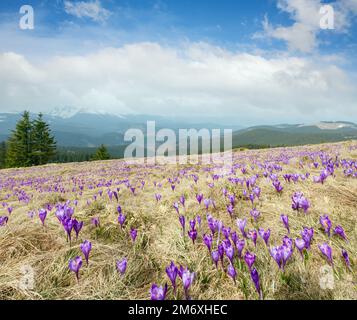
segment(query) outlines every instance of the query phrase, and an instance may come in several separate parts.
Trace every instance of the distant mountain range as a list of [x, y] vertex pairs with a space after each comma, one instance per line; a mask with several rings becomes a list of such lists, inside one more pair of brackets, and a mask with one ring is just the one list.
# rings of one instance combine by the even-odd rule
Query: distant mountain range
[[[79, 112], [75, 113], [72, 109], [65, 109], [60, 112], [52, 112], [48, 114], [44, 114], [44, 118], [50, 125], [59, 146], [78, 147], [96, 147], [102, 143], [111, 146], [117, 146], [124, 145], [124, 135], [127, 130], [131, 128], [140, 129], [145, 133], [146, 131], [147, 121], [156, 121], [156, 131], [165, 128], [169, 128], [177, 131], [182, 128], [190, 128], [199, 129], [203, 128], [214, 129], [222, 129], [226, 128], [237, 129], [241, 127], [237, 126], [232, 127], [205, 122], [200, 123], [190, 122], [183, 120], [176, 120], [173, 118], [149, 115], [129, 115], [121, 116], [104, 113], [87, 113]], [[15, 127], [17, 122], [21, 117], [21, 113], [0, 113], [0, 141], [6, 140]], [[31, 117], [36, 118], [35, 113]]]
[[282, 146], [313, 144], [328, 142], [333, 142], [357, 139], [357, 126], [355, 123], [342, 121], [332, 122], [323, 121], [313, 124], [297, 124], [293, 125], [285, 124], [270, 126], [255, 126], [233, 132], [233, 146], [247, 145]]
[[[177, 131], [181, 128], [208, 129], [221, 129], [228, 128], [233, 129], [233, 147], [246, 146], [279, 146], [284, 145], [288, 146], [340, 141], [357, 139], [357, 127], [355, 123], [342, 121], [334, 122], [320, 122], [313, 124], [288, 124], [255, 126], [243, 129], [239, 126], [229, 126], [212, 123], [196, 123], [172, 118], [144, 115], [113, 115], [102, 112], [92, 113], [86, 113], [76, 110], [63, 108], [56, 110], [44, 115], [51, 127], [59, 146], [64, 147], [74, 147], [93, 148], [103, 143], [112, 147], [124, 145], [124, 133], [131, 128], [137, 128], [146, 131], [146, 122], [150, 120], [156, 120], [156, 130], [163, 128], [169, 128]], [[6, 140], [20, 118], [22, 114], [14, 113], [0, 113], [0, 141]]]

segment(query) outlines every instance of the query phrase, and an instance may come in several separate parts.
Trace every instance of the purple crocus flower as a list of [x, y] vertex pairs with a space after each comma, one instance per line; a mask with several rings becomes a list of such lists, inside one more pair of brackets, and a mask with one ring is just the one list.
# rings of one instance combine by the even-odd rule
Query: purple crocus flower
[[137, 235], [137, 229], [133, 228], [131, 228], [130, 233], [131, 238], [133, 242], [135, 242]]
[[0, 226], [5, 226], [6, 225], [8, 221], [8, 217], [6, 216], [0, 216]]
[[250, 269], [251, 269], [256, 259], [256, 258], [255, 254], [251, 253], [247, 251], [245, 254], [244, 259], [249, 268]]
[[197, 193], [196, 198], [199, 204], [201, 204], [201, 203], [203, 199], [203, 194], [198, 194]]
[[225, 188], [223, 188], [222, 191], [223, 196], [226, 197], [228, 193], [228, 190]]
[[347, 240], [347, 237], [344, 230], [342, 226], [338, 225], [339, 226], [336, 226], [334, 230], [334, 234], [339, 236], [345, 240]]
[[236, 231], [232, 232], [231, 233], [231, 238], [234, 244], [236, 245], [237, 242], [239, 238]]
[[324, 214], [326, 215], [320, 216], [320, 223], [325, 231], [325, 232], [330, 238], [330, 233], [332, 224], [330, 219], [329, 219], [328, 215]]
[[261, 189], [257, 186], [255, 187], [254, 187], [252, 191], [253, 191], [257, 198], [259, 198], [261, 193]]
[[222, 227], [222, 232], [225, 238], [228, 239], [229, 239], [230, 235], [231, 228], [229, 227]]
[[290, 233], [289, 220], [288, 215], [281, 214], [281, 220], [283, 223], [288, 232], [289, 233]]
[[284, 269], [287, 262], [291, 256], [293, 251], [292, 247], [291, 247], [284, 244], [282, 246], [274, 247], [270, 249], [270, 253], [271, 255], [278, 265], [279, 269], [285, 270]]
[[247, 219], [241, 220], [242, 219], [237, 219], [237, 225], [243, 236], [243, 237], [247, 237], [245, 230], [246, 225], [247, 221]]
[[252, 206], [254, 204], [255, 196], [254, 192], [253, 194], [252, 192], [249, 196], [250, 202], [251, 200]]
[[306, 246], [305, 241], [301, 238], [296, 238], [295, 241], [295, 245], [296, 247], [299, 251], [302, 257], [303, 257], [303, 251]]
[[251, 229], [248, 233], [248, 238], [252, 240], [254, 244], [254, 246], [256, 246], [257, 236], [257, 232], [254, 228], [252, 231]]
[[189, 221], [189, 222], [191, 229], [194, 229], [196, 224], [196, 220], [194, 219], [192, 220]]
[[268, 245], [268, 243], [270, 236], [271, 232], [270, 229], [267, 229], [266, 232], [263, 228], [259, 228], [258, 232], [259, 232], [260, 237], [264, 240], [265, 244]]
[[284, 236], [283, 241], [283, 245], [289, 247], [289, 248], [293, 248], [293, 240], [287, 236]]
[[256, 222], [259, 217], [261, 213], [256, 209], [254, 207], [254, 209], [250, 211], [250, 215], [254, 218], [254, 222], [255, 220]]
[[178, 269], [175, 265], [173, 261], [172, 260], [170, 264], [167, 268], [166, 266], [166, 273], [170, 280], [172, 284], [175, 293], [176, 291], [176, 280], [178, 273]]
[[13, 207], [9, 206], [7, 209], [7, 210], [9, 214], [10, 216], [13, 211]]
[[233, 263], [234, 255], [234, 248], [230, 243], [224, 242], [224, 249], [226, 256], [227, 256], [231, 263]]
[[305, 248], [308, 249], [310, 248], [311, 244], [314, 234], [314, 230], [311, 226], [311, 228], [304, 227], [303, 231], [301, 233], [302, 238], [305, 242]]
[[218, 224], [217, 220], [212, 217], [211, 215], [207, 215], [207, 219], [208, 225], [213, 235], [218, 229]]
[[86, 240], [80, 245], [80, 248], [86, 260], [87, 266], [89, 263], [89, 255], [92, 248], [92, 243], [90, 241]]
[[76, 239], [78, 239], [79, 234], [82, 228], [84, 223], [82, 222], [84, 221], [78, 222], [75, 218], [73, 221], [73, 228], [75, 231], [76, 235]]
[[152, 284], [150, 291], [151, 296], [151, 300], [156, 301], [161, 301], [165, 300], [165, 299], [167, 292], [168, 287], [166, 283], [164, 287], [164, 289], [161, 285], [159, 288], [156, 284]]
[[124, 258], [120, 260], [116, 260], [116, 267], [118, 271], [121, 275], [125, 275], [123, 274], [126, 272], [127, 266], [127, 258]]
[[184, 208], [185, 206], [185, 197], [182, 195], [180, 198], [180, 202]]
[[228, 197], [228, 201], [229, 200], [232, 207], [236, 206], [235, 205], [236, 199], [234, 193], [233, 195], [229, 195]]
[[232, 218], [233, 212], [234, 212], [234, 208], [232, 204], [231, 204], [227, 206], [227, 211], [231, 218]]
[[350, 266], [351, 266], [349, 257], [348, 252], [344, 249], [342, 249], [342, 256], [344, 259], [345, 263], [348, 268], [350, 268]]
[[298, 210], [303, 209], [305, 213], [306, 213], [310, 206], [310, 204], [308, 200], [304, 197], [303, 193], [299, 192], [295, 192], [292, 197], [292, 209], [294, 210]]
[[270, 249], [270, 253], [271, 255], [278, 265], [279, 269], [282, 268], [282, 254], [280, 248], [281, 247], [274, 247]]
[[193, 241], [193, 245], [194, 244], [197, 237], [197, 231], [196, 229], [192, 229], [188, 231], [188, 235], [191, 239]]
[[323, 255], [327, 258], [329, 263], [333, 264], [332, 251], [331, 247], [326, 243], [322, 243], [324, 244], [318, 245], [318, 247]]
[[47, 211], [44, 209], [40, 209], [38, 213], [38, 215], [40, 219], [43, 226], [44, 226], [44, 223], [47, 215]]
[[209, 199], [204, 199], [204, 204], [206, 208], [207, 211], [209, 207], [209, 205], [213, 202]]
[[227, 272], [230, 277], [234, 280], [234, 283], [236, 283], [236, 279], [237, 273], [233, 265], [231, 264], [233, 263], [230, 263], [227, 269]]
[[195, 275], [195, 273], [194, 272], [190, 272], [187, 268], [181, 272], [181, 276], [185, 293], [185, 296], [188, 301], [190, 299], [189, 294], [189, 289], [193, 282]]
[[218, 263], [220, 256], [219, 252], [216, 250], [217, 251], [212, 251], [211, 254], [212, 259], [215, 264], [216, 268], [218, 267]]
[[260, 298], [262, 298], [262, 294], [260, 284], [260, 280], [259, 275], [256, 269], [254, 267], [251, 271], [251, 278], [253, 282], [257, 292]]
[[79, 281], [79, 271], [82, 266], [82, 258], [79, 256], [78, 256], [73, 259], [70, 259], [69, 262], [69, 269], [76, 274], [77, 281]]
[[203, 239], [204, 242], [210, 252], [211, 252], [213, 240], [213, 238], [211, 234], [204, 234]]
[[91, 219], [91, 223], [96, 227], [99, 227], [100, 226], [100, 222], [99, 217], [94, 217]]
[[175, 209], [178, 215], [179, 213], [179, 205], [176, 201], [173, 205], [173, 206]]
[[62, 221], [62, 224], [67, 235], [67, 237], [71, 244], [71, 234], [73, 227], [73, 220], [71, 218], [67, 218]]
[[245, 240], [243, 239], [238, 239], [236, 242], [236, 246], [238, 253], [238, 257], [241, 258], [242, 256], [242, 252], [245, 246]]
[[119, 215], [120, 214], [122, 213], [122, 209], [120, 205], [117, 207], [117, 211]]
[[[284, 269], [287, 262], [290, 258], [292, 255], [293, 251], [292, 240], [290, 244], [285, 243], [280, 247], [282, 254], [282, 260], [283, 264], [282, 265], [283, 269]], [[292, 239], [288, 238], [289, 239], [291, 240]]]
[[280, 182], [279, 180], [274, 180], [276, 181], [272, 181], [274, 182], [272, 183], [275, 189], [278, 193], [281, 193], [283, 189], [283, 187]]
[[179, 221], [181, 225], [183, 230], [183, 235], [185, 232], [185, 216], [181, 215], [179, 217]]
[[118, 217], [118, 221], [121, 227], [122, 228], [126, 220], [126, 216], [124, 214], [120, 213]]

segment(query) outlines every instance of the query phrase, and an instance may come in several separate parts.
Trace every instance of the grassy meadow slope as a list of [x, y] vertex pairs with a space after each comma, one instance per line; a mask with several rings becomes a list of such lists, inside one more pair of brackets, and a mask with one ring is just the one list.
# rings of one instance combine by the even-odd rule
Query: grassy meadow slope
[[[203, 233], [211, 233], [206, 223], [206, 205], [197, 203], [196, 194], [202, 193], [205, 199], [215, 200], [215, 209], [211, 204], [207, 211], [215, 218], [221, 220], [226, 227], [230, 227], [242, 238], [236, 223], [237, 218], [247, 218], [247, 229], [271, 228], [270, 246], [278, 246], [287, 232], [279, 218], [282, 213], [289, 215], [292, 240], [299, 236], [303, 226], [313, 227], [315, 232], [311, 247], [302, 259], [296, 247], [283, 272], [279, 269], [263, 240], [258, 236], [256, 247], [250, 239], [246, 239], [245, 249], [256, 254], [255, 267], [259, 273], [264, 299], [357, 299], [357, 178], [344, 173], [348, 164], [356, 173], [357, 141], [340, 143], [276, 149], [238, 151], [234, 153], [234, 174], [214, 176], [208, 165], [154, 166], [126, 165], [123, 160], [100, 162], [46, 165], [41, 167], [0, 170], [0, 215], [9, 217], [7, 224], [0, 227], [0, 299], [150, 299], [150, 284], [169, 285], [167, 299], [175, 299], [165, 268], [173, 261], [196, 273], [190, 292], [191, 299], [258, 299], [249, 271], [243, 259], [235, 257], [234, 264], [237, 274], [236, 283], [230, 278], [220, 264], [216, 268], [202, 239]], [[73, 233], [71, 246], [55, 214], [55, 204], [67, 202], [74, 208], [74, 217], [85, 223], [77, 241]], [[91, 240], [93, 247], [89, 260], [89, 266], [83, 263], [78, 284], [74, 275], [68, 268], [69, 259], [81, 254], [79, 246], [84, 239]], [[326, 241], [333, 249], [333, 281], [331, 289], [323, 289], [320, 283], [324, 276], [321, 268], [328, 264], [317, 246]], [[260, 175], [255, 184], [261, 188], [261, 196], [254, 200], [254, 206], [262, 213], [255, 223], [251, 216], [252, 204], [243, 194], [243, 190], [248, 190], [245, 182], [256, 174]], [[328, 213], [333, 227], [340, 225], [345, 229], [348, 242], [332, 233], [330, 239], [320, 225], [319, 216]], [[300, 190], [312, 205], [307, 212], [291, 210], [292, 194]], [[319, 176], [325, 159], [335, 162], [334, 172], [323, 184], [312, 181], [314, 176]], [[202, 218], [201, 226], [197, 223], [198, 236], [194, 245], [187, 234], [189, 220], [198, 216]], [[186, 217], [186, 230], [184, 238], [174, 205], [182, 194], [186, 197], [185, 207], [179, 204], [179, 213]], [[24, 265], [34, 270], [34, 286], [27, 289], [20, 285], [24, 275]], [[229, 202], [222, 192], [224, 188], [237, 198], [232, 219], [225, 209]], [[117, 272], [115, 261], [126, 256], [129, 264], [123, 277]], [[36, 211], [49, 205], [50, 209], [43, 227]], [[284, 188], [279, 194], [272, 185], [271, 174], [275, 174]], [[126, 216], [126, 221], [122, 230], [118, 223], [118, 204]], [[347, 268], [341, 255], [342, 247], [349, 253], [352, 268]], [[300, 174], [297, 182], [285, 182], [282, 176], [288, 173]], [[134, 243], [129, 236], [130, 228], [137, 228], [139, 235]], [[178, 279], [178, 299], [183, 298], [182, 280]], [[108, 197], [108, 190], [115, 191], [119, 188], [118, 199]], [[100, 227], [96, 227], [90, 222], [93, 217], [100, 217]], [[156, 201], [155, 194], [161, 194], [161, 201]], [[225, 270], [229, 260], [224, 257]], [[238, 178], [238, 184], [228, 178]], [[264, 171], [270, 171], [268, 176], [264, 177]], [[218, 233], [214, 237], [214, 249]], [[195, 183], [193, 174], [199, 178]], [[248, 172], [242, 172], [243, 166]], [[35, 211], [34, 217], [29, 213]]]

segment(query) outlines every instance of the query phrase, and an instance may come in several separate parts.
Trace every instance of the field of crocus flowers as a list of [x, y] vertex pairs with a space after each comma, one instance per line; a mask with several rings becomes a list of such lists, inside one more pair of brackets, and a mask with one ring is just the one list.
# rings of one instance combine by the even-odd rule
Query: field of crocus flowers
[[342, 143], [261, 150], [235, 150], [232, 170], [224, 171], [214, 165], [129, 165], [122, 160], [54, 165], [21, 169], [0, 170], [0, 299], [252, 299], [357, 299], [357, 141]]

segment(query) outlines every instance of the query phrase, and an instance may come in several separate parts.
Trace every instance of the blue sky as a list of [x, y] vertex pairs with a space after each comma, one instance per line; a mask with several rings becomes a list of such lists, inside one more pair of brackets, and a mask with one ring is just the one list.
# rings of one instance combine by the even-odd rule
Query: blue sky
[[[171, 43], [185, 39], [193, 41], [205, 41], [229, 48], [235, 48], [244, 46], [275, 50], [282, 50], [286, 47], [284, 41], [273, 39], [252, 40], [252, 36], [257, 32], [261, 31], [263, 18], [267, 16], [272, 25], [291, 25], [294, 21], [289, 14], [278, 8], [276, 0], [194, 0], [103, 0], [99, 3], [101, 8], [111, 13], [104, 21], [96, 21], [90, 17], [77, 17], [66, 12], [65, 7], [65, 0], [33, 0], [26, 3], [32, 5], [36, 14], [35, 30], [27, 36], [44, 37], [61, 37], [66, 32], [74, 31], [74, 35], [85, 41], [97, 40], [101, 31], [115, 30], [118, 34], [117, 38], [102, 36], [102, 42], [111, 45], [118, 45], [132, 41], [159, 41], [165, 43]], [[354, 57], [357, 40], [357, 25], [355, 17], [348, 33], [326, 31], [319, 34], [320, 42], [320, 49], [327, 53], [340, 52], [342, 51]], [[18, 32], [19, 8], [24, 4], [23, 0], [5, 0], [0, 3], [0, 10], [3, 24], [7, 23], [12, 32]], [[98, 32], [82, 34], [78, 32], [78, 28], [94, 29]], [[4, 42], [0, 45], [3, 50], [10, 49]], [[324, 4], [334, 4], [334, 1], [320, 1]], [[72, 1], [73, 3], [90, 2], [92, 1]]]
[[[320, 0], [193, 0], [81, 0], [31, 0], [25, 3], [33, 7], [35, 16], [34, 30], [20, 30], [19, 25], [19, 9], [25, 2], [17, 0], [3, 0], [0, 4], [0, 80], [4, 85], [0, 92], [4, 98], [0, 102], [0, 111], [16, 111], [28, 108], [38, 111], [66, 108], [77, 110], [117, 113], [147, 113], [176, 116], [208, 117], [230, 121], [233, 115], [240, 117], [234, 122], [244, 124], [292, 122], [345, 119], [357, 121], [356, 98], [357, 16], [357, 0], [324, 1]], [[319, 25], [319, 8], [329, 3], [334, 9], [334, 30], [322, 30]]]

